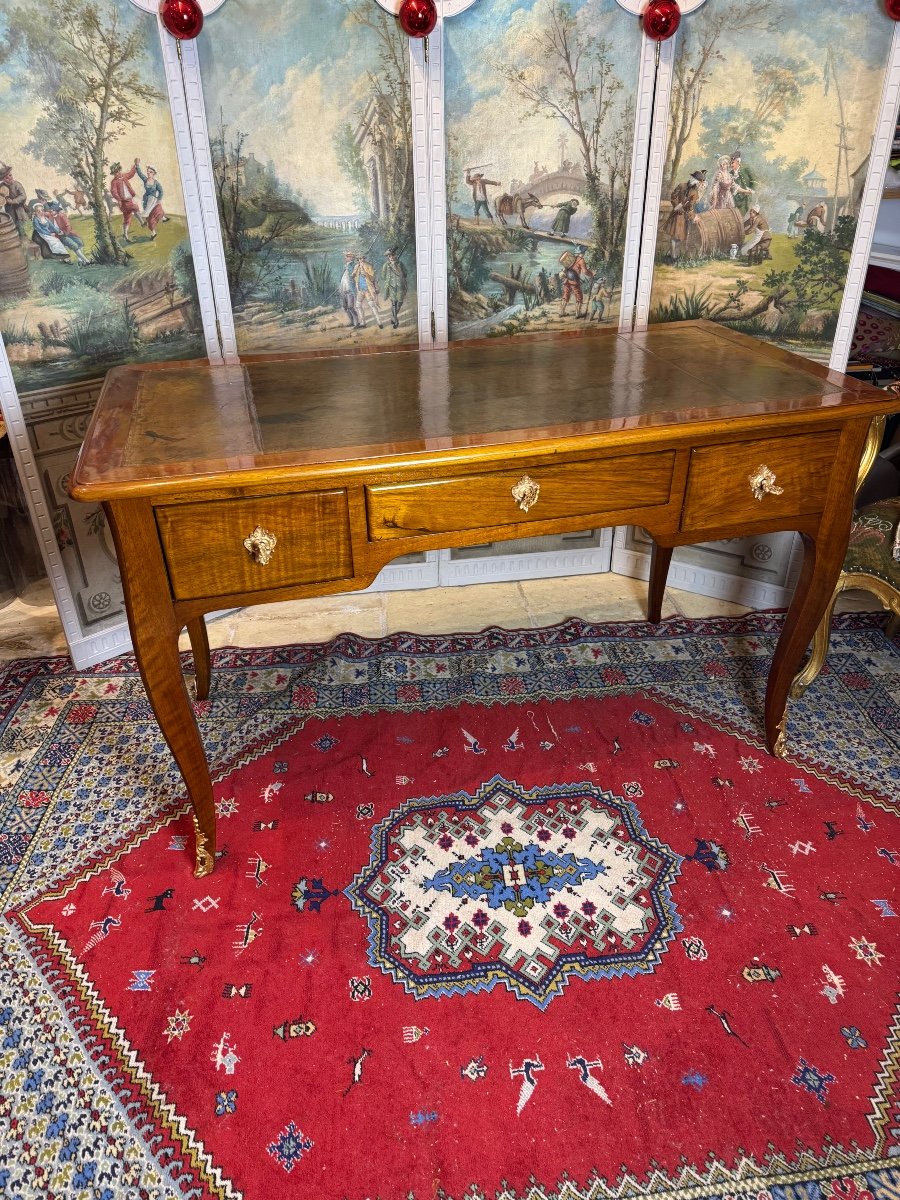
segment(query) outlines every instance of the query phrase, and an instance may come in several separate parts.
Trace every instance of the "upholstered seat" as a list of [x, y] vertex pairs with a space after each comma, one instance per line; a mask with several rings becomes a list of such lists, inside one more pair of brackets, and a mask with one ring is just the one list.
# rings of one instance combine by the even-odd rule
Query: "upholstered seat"
[[900, 621], [900, 496], [894, 496], [856, 509], [850, 534], [847, 554], [829, 605], [815, 634], [809, 659], [795, 679], [791, 689], [791, 697], [798, 698], [818, 675], [827, 656], [833, 612], [838, 596], [845, 590], [862, 589], [871, 593], [893, 614], [889, 629], [895, 629]]

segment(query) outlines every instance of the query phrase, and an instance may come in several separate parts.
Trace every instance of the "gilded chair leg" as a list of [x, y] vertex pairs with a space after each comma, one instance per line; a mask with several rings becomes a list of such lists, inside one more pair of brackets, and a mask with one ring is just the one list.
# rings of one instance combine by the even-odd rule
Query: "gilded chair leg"
[[809, 657], [805, 665], [795, 677], [790, 689], [790, 698], [798, 699], [818, 676], [826, 659], [830, 642], [831, 626], [835, 604], [839, 595], [844, 588], [844, 579], [840, 576], [821, 621], [815, 632]]

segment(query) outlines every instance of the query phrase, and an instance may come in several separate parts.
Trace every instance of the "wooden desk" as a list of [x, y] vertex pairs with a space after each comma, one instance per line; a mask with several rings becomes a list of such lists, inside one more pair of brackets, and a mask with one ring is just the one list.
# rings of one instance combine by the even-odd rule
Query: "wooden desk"
[[366, 587], [391, 558], [407, 552], [634, 523], [654, 537], [648, 617], [658, 621], [673, 546], [780, 530], [798, 530], [805, 544], [804, 566], [770, 669], [765, 710], [766, 744], [779, 753], [788, 690], [834, 586], [847, 545], [857, 469], [871, 418], [897, 402], [876, 389], [714, 325], [701, 322], [658, 327], [627, 337], [610, 330], [462, 344], [447, 351], [261, 357], [230, 368], [184, 363], [122, 368], [109, 372], [70, 485], [74, 499], [103, 502], [117, 548], [135, 653], [148, 696], [187, 786], [195, 815], [197, 875], [214, 868], [215, 818], [209, 769], [179, 663], [178, 635], [186, 625], [193, 650], [198, 698], [207, 696], [211, 671], [203, 614], [228, 607]]

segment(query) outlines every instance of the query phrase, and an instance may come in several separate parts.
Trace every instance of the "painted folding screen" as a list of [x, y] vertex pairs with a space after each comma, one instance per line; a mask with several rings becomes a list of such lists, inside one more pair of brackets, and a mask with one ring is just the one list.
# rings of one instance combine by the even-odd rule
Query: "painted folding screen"
[[635, 116], [641, 61], [641, 34], [638, 20], [613, 0], [527, 0], [514, 4], [482, 0], [446, 23], [444, 100], [447, 150], [449, 327], [451, 339], [618, 323], [634, 153]]
[[124, 0], [61, 0], [51, 9], [31, 3], [0, 0], [5, 85], [0, 91], [0, 325], [5, 353], [0, 357], [0, 393], [21, 473], [41, 536], [71, 646], [82, 649], [82, 662], [92, 657], [91, 645], [106, 655], [123, 642], [109, 633], [123, 628], [124, 608], [115, 557], [101, 509], [71, 503], [64, 488], [105, 371], [122, 363], [203, 356], [205, 345], [194, 264], [156, 20]]
[[231, 0], [207, 18], [198, 50], [215, 191], [238, 351], [243, 354], [276, 350], [353, 349], [361, 345], [389, 347], [417, 341], [413, 161], [409, 42], [394, 18], [372, 0], [286, 0], [262, 10]]

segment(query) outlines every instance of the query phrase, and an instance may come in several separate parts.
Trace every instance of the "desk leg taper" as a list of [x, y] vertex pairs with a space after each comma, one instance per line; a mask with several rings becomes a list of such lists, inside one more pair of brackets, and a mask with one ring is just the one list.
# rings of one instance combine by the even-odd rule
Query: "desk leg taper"
[[673, 553], [673, 547], [660, 546], [654, 538], [652, 543], [648, 592], [648, 603], [647, 607], [648, 621], [652, 623], [660, 623], [662, 608], [670, 564]]
[[770, 668], [765, 703], [766, 742], [771, 753], [779, 757], [784, 757], [787, 719], [786, 706], [790, 690], [805, 653], [828, 606], [844, 560], [850, 524], [850, 507], [848, 502], [846, 521], [832, 523], [828, 532], [821, 528], [815, 538], [803, 533], [804, 558], [800, 577], [786, 616]]
[[[214, 867], [216, 842], [215, 811], [210, 776], [202, 740], [182, 673], [178, 645], [180, 626], [175, 616], [166, 570], [149, 501], [130, 499], [108, 503], [105, 508], [116, 545], [134, 651], [147, 694], [163, 734], [185, 782], [192, 807], [196, 838], [195, 876], [208, 875]], [[201, 684], [202, 668], [198, 666], [198, 692]], [[189, 630], [196, 656], [198, 646]]]
[[192, 652], [194, 668], [196, 697], [198, 701], [206, 700], [209, 695], [211, 676], [211, 669], [210, 650], [207, 630], [204, 617], [202, 615], [187, 621], [187, 630]]
[[[828, 608], [844, 562], [850, 535], [856, 479], [853, 472], [835, 472], [832, 476], [824, 510], [813, 532], [801, 532], [804, 554], [799, 580], [787, 612], [770, 668], [765, 701], [765, 720], [766, 740], [770, 752], [781, 758], [785, 753], [787, 700], [805, 653]], [[838, 463], [858, 463], [868, 434], [869, 421], [850, 421], [842, 430], [836, 457]]]

